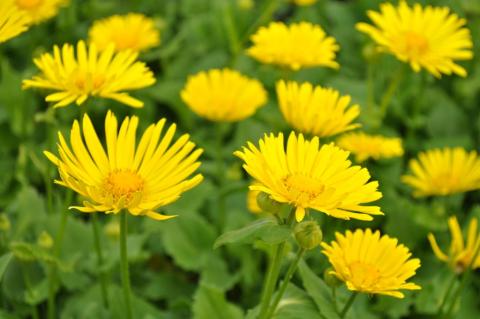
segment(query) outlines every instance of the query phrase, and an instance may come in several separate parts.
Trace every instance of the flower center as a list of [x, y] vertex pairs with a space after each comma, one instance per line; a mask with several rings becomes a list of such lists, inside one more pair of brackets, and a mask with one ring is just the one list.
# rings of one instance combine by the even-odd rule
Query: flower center
[[350, 262], [349, 267], [351, 275], [351, 281], [356, 288], [360, 290], [367, 289], [371, 288], [375, 286], [379, 280], [381, 276], [380, 272], [377, 267], [373, 265], [359, 261], [355, 261], [351, 263]]
[[293, 201], [298, 204], [304, 204], [309, 202], [313, 200], [321, 194], [325, 190], [325, 185], [321, 182], [311, 177], [300, 174], [293, 174], [285, 176], [281, 181], [289, 193]]
[[101, 88], [105, 82], [104, 76], [100, 74], [94, 74], [96, 75], [90, 73], [82, 72], [76, 69], [74, 79], [74, 86], [82, 93], [86, 94], [91, 93], [95, 94], [97, 90]]
[[106, 196], [111, 198], [115, 204], [123, 204], [119, 206], [128, 207], [130, 203], [135, 196], [141, 195], [144, 187], [144, 182], [142, 178], [136, 173], [130, 170], [114, 170], [108, 174], [104, 181], [103, 188]]
[[25, 10], [32, 9], [36, 8], [42, 5], [43, 1], [44, 0], [16, 0], [17, 6], [20, 8]]
[[404, 53], [410, 57], [418, 57], [423, 54], [428, 50], [429, 46], [427, 39], [424, 36], [414, 32], [410, 31], [409, 31], [404, 34]]

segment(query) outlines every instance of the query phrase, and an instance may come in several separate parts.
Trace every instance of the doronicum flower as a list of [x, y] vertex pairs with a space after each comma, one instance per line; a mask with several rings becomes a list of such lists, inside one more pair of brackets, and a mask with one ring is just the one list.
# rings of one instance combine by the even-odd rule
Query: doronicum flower
[[55, 16], [58, 12], [61, 7], [68, 4], [69, 0], [13, 0], [18, 9], [24, 11], [30, 18], [32, 23], [36, 24], [42, 22], [51, 18]]
[[340, 65], [335, 61], [336, 53], [340, 48], [333, 37], [327, 36], [321, 27], [307, 22], [294, 23], [288, 26], [281, 22], [271, 22], [268, 26], [262, 27], [254, 34], [250, 37], [254, 45], [247, 50], [247, 54], [265, 64], [274, 64], [294, 70], [298, 70], [302, 68], [320, 66], [337, 69]]
[[280, 109], [286, 121], [296, 130], [303, 133], [312, 134], [319, 137], [331, 136], [346, 131], [354, 129], [361, 125], [352, 123], [358, 116], [360, 112], [360, 107], [356, 104], [350, 105], [351, 100], [350, 96], [341, 96], [339, 92], [330, 88], [324, 88], [320, 86], [314, 86], [310, 83], [306, 82], [302, 84], [292, 81], [286, 82], [282, 80], [276, 83], [277, 95]]
[[[434, 253], [438, 259], [447, 263], [456, 272], [460, 273], [468, 269], [470, 266], [475, 269], [480, 267], [480, 256], [477, 251], [480, 245], [480, 234], [478, 231], [478, 221], [476, 218], [472, 218], [469, 225], [467, 233], [466, 246], [465, 243], [460, 226], [456, 217], [453, 216], [448, 219], [448, 224], [452, 239], [448, 254], [444, 253], [439, 247], [435, 238], [431, 232], [428, 236], [428, 239]], [[473, 263], [471, 262], [476, 253], [477, 255]]]
[[258, 108], [264, 105], [267, 100], [267, 93], [262, 84], [257, 80], [249, 78], [234, 70], [226, 69], [213, 69], [208, 71], [204, 71], [189, 77], [185, 86], [181, 93], [181, 98], [189, 107], [194, 112], [198, 115], [212, 121], [228, 122], [239, 121], [244, 119], [254, 114]]
[[402, 176], [402, 181], [414, 188], [414, 195], [419, 197], [423, 196], [438, 195], [444, 196], [446, 195], [480, 189], [480, 159], [475, 151], [468, 152], [462, 148], [458, 147], [454, 148], [434, 149], [422, 152], [418, 155], [418, 159], [412, 159], [409, 164], [411, 175], [406, 175]]
[[85, 198], [82, 206], [70, 207], [86, 213], [100, 212], [115, 213], [126, 210], [133, 215], [144, 215], [157, 220], [167, 219], [173, 217], [160, 214], [154, 210], [178, 200], [182, 193], [202, 182], [202, 175], [198, 174], [189, 178], [201, 164], [197, 161], [203, 150], [195, 148], [195, 144], [189, 141], [189, 134], [184, 134], [174, 142], [173, 138], [176, 128], [175, 124], [166, 128], [166, 119], [161, 120], [147, 128], [137, 146], [135, 140], [139, 120], [135, 116], [125, 118], [119, 129], [115, 115], [108, 111], [105, 121], [106, 151], [102, 145], [88, 115], [84, 115], [82, 129], [76, 120], [72, 126], [69, 146], [61, 133], [59, 133], [58, 157], [49, 152], [44, 152], [48, 159], [58, 167], [60, 178], [56, 183], [73, 190]]
[[380, 12], [368, 11], [369, 18], [373, 21], [374, 25], [370, 25], [366, 23], [358, 23], [356, 26], [358, 30], [367, 34], [378, 44], [380, 50], [393, 54], [399, 60], [410, 64], [413, 70], [417, 72], [424, 68], [436, 77], [440, 78], [442, 73], [450, 75], [454, 73], [464, 77], [468, 74], [465, 69], [453, 61], [460, 60], [468, 60], [473, 58], [471, 34], [469, 30], [465, 28], [466, 20], [458, 17], [446, 7], [435, 7], [429, 6], [423, 7], [418, 3], [410, 7], [405, 1], [401, 1], [397, 7], [390, 3], [380, 4]]
[[381, 236], [379, 231], [372, 232], [370, 229], [364, 230], [358, 229], [353, 232], [347, 230], [345, 235], [336, 232], [336, 240], [332, 241], [330, 245], [322, 242], [323, 252], [328, 258], [330, 263], [334, 269], [332, 273], [339, 279], [344, 282], [349, 290], [359, 292], [371, 294], [379, 294], [386, 295], [398, 298], [403, 298], [404, 294], [398, 290], [417, 290], [422, 288], [414, 283], [407, 283], [407, 280], [415, 274], [420, 265], [420, 260], [416, 258], [410, 260], [411, 254], [408, 248], [401, 244], [398, 246], [398, 240], [385, 235]]
[[149, 18], [142, 14], [134, 13], [130, 13], [123, 16], [119, 15], [115, 15], [107, 18], [95, 21], [89, 31], [89, 39], [90, 43], [94, 43], [100, 51], [106, 50], [111, 43], [114, 43], [116, 51], [121, 51], [129, 49], [133, 51], [143, 51], [156, 46], [160, 43], [160, 34], [153, 19]]
[[332, 144], [320, 146], [318, 136], [310, 140], [305, 140], [302, 134], [296, 135], [293, 131], [290, 135], [285, 150], [283, 133], [276, 136], [272, 134], [266, 135], [259, 143], [259, 148], [250, 143], [240, 151], [236, 151], [235, 155], [244, 161], [244, 169], [254, 178], [258, 185], [251, 185], [250, 189], [264, 192], [277, 202], [291, 204], [294, 208], [297, 222], [303, 220], [307, 209], [311, 208], [337, 218], [348, 219], [372, 220], [372, 215], [379, 215], [383, 214], [378, 206], [363, 206], [362, 204], [373, 202], [382, 196], [378, 190], [378, 181], [369, 181], [370, 175], [367, 169], [359, 166], [352, 166], [348, 159], [349, 153]]
[[88, 48], [83, 41], [78, 41], [76, 53], [73, 46], [65, 43], [62, 48], [55, 46], [53, 54], [48, 52], [33, 60], [42, 73], [31, 79], [23, 81], [23, 88], [38, 88], [56, 91], [45, 98], [46, 102], [55, 102], [54, 107], [64, 107], [74, 102], [78, 105], [82, 104], [91, 96], [112, 99], [135, 108], [143, 107], [143, 102], [130, 96], [123, 91], [130, 90], [135, 90], [150, 86], [155, 83], [154, 75], [145, 64], [136, 60], [138, 54], [131, 51], [126, 51], [115, 53], [113, 44], [100, 54], [92, 43]]
[[30, 19], [26, 13], [18, 9], [12, 4], [13, 0], [9, 1], [2, 0], [0, 3], [0, 43], [6, 42], [8, 40], [15, 37], [24, 32], [28, 29], [30, 23]]
[[341, 136], [337, 139], [337, 145], [342, 148], [353, 153], [355, 156], [357, 162], [362, 162], [370, 158], [372, 158], [376, 160], [384, 158], [390, 158], [402, 156], [404, 152], [402, 145], [402, 140], [399, 138], [391, 138], [380, 135], [370, 135], [363, 132], [355, 132], [351, 133], [348, 133]]
[[318, 1], [316, 0], [292, 0], [295, 5], [302, 6], [308, 6], [316, 3]]

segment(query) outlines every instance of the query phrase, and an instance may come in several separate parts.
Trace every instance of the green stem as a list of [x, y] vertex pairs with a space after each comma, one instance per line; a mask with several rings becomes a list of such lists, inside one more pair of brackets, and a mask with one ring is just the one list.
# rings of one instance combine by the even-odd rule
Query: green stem
[[225, 196], [223, 191], [224, 185], [224, 167], [223, 148], [223, 144], [224, 130], [223, 123], [219, 122], [216, 125], [216, 159], [216, 169], [217, 167], [216, 175], [218, 190], [217, 198], [218, 222], [220, 231], [224, 231], [223, 230], [225, 223]]
[[[21, 271], [25, 285], [26, 288], [29, 294], [31, 295], [33, 294], [31, 285], [30, 278], [28, 273], [25, 269], [25, 266], [26, 264], [22, 262], [21, 267], [20, 265]], [[33, 305], [29, 305], [32, 307], [31, 312], [32, 318], [35, 319], [39, 319], [39, 315], [38, 311], [37, 306], [32, 304]]]
[[400, 68], [396, 71], [393, 77], [391, 77], [390, 82], [387, 88], [381, 98], [380, 105], [380, 118], [382, 121], [386, 114], [387, 109], [398, 87], [404, 76], [405, 70], [403, 63]]
[[92, 225], [93, 229], [94, 239], [95, 248], [97, 256], [97, 264], [99, 273], [100, 281], [101, 292], [103, 304], [106, 309], [108, 309], [108, 296], [107, 281], [107, 277], [105, 272], [103, 268], [104, 264], [104, 261], [100, 239], [100, 230], [98, 218], [96, 211], [95, 213], [92, 213]]
[[372, 108], [375, 103], [374, 84], [374, 62], [371, 60], [369, 60], [367, 66], [367, 109], [369, 112], [369, 114], [372, 114]]
[[337, 299], [336, 288], [334, 285], [331, 289], [332, 297], [334, 306], [334, 310], [338, 313]]
[[229, 65], [232, 67], [234, 66], [239, 53], [241, 49], [241, 46], [237, 30], [233, 16], [231, 8], [230, 3], [222, 1], [223, 11], [223, 21], [225, 29], [226, 30], [229, 42], [231, 57]]
[[454, 273], [451, 279], [441, 303], [438, 309], [437, 313], [439, 317], [442, 313], [448, 299], [449, 298], [454, 286], [457, 279], [457, 275]]
[[120, 245], [121, 267], [121, 274], [123, 290], [125, 306], [126, 314], [127, 319], [131, 319], [133, 318], [131, 302], [131, 292], [128, 263], [127, 248], [127, 216], [128, 212], [124, 210], [120, 214]]
[[342, 310], [340, 314], [340, 318], [345, 318], [346, 315], [348, 311], [352, 305], [355, 299], [358, 294], [357, 292], [353, 292]]
[[280, 301], [281, 300], [290, 281], [297, 268], [299, 262], [303, 256], [305, 252], [305, 248], [300, 248], [297, 253], [296, 257], [292, 263], [290, 265], [279, 289], [272, 304], [269, 308], [269, 310], [266, 316], [266, 318], [272, 318], [273, 315]]

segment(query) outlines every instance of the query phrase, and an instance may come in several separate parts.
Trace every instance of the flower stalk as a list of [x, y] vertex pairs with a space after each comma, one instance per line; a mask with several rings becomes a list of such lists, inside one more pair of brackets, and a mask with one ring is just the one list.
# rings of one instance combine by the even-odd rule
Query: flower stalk
[[97, 213], [92, 213], [92, 225], [94, 237], [95, 248], [97, 256], [97, 263], [99, 272], [100, 286], [101, 290], [102, 300], [104, 307], [108, 309], [108, 297], [107, 280], [106, 275], [103, 268], [104, 264], [104, 261], [102, 249], [100, 241], [100, 236], [99, 223]]
[[121, 268], [121, 274], [123, 290], [125, 305], [126, 315], [127, 319], [133, 319], [131, 300], [131, 288], [130, 283], [129, 270], [127, 250], [127, 216], [128, 212], [124, 210], [120, 214], [120, 246]]
[[358, 295], [358, 292], [353, 292], [347, 301], [347, 302], [342, 310], [340, 314], [340, 318], [345, 318], [346, 314], [353, 304], [357, 295]]

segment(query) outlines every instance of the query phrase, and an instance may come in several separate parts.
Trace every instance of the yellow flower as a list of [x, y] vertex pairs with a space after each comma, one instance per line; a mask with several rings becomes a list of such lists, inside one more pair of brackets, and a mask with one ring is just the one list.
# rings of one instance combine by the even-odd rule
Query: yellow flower
[[332, 144], [320, 146], [318, 137], [314, 137], [311, 141], [305, 140], [302, 134], [296, 135], [292, 132], [289, 137], [285, 151], [283, 133], [276, 136], [272, 134], [265, 136], [259, 143], [259, 149], [251, 143], [241, 151], [234, 153], [245, 162], [243, 167], [260, 185], [251, 185], [249, 189], [261, 191], [269, 195], [274, 200], [280, 203], [287, 203], [294, 206], [297, 221], [303, 220], [307, 208], [311, 208], [337, 218], [348, 219], [372, 220], [372, 215], [379, 215], [383, 214], [378, 206], [362, 206], [362, 204], [372, 202], [382, 197], [378, 189], [378, 181], [369, 181], [370, 175], [367, 169], [359, 166], [352, 166], [348, 158], [349, 153], [344, 151]]
[[295, 4], [299, 6], [308, 6], [313, 4], [317, 2], [317, 0], [292, 0], [294, 3]]
[[189, 141], [189, 135], [185, 134], [173, 143], [176, 126], [165, 127], [165, 118], [149, 126], [136, 146], [136, 133], [139, 120], [135, 116], [125, 118], [119, 129], [115, 115], [109, 111], [105, 120], [106, 152], [102, 145], [88, 116], [83, 117], [83, 129], [76, 120], [71, 130], [69, 147], [61, 132], [59, 134], [58, 157], [45, 150], [45, 156], [58, 167], [60, 178], [56, 183], [73, 190], [85, 198], [83, 205], [70, 207], [86, 213], [98, 212], [117, 213], [124, 209], [129, 211], [132, 215], [145, 215], [154, 219], [161, 220], [173, 217], [159, 214], [155, 210], [177, 200], [182, 193], [202, 182], [202, 175], [198, 174], [189, 178], [201, 164], [197, 160], [202, 152], [201, 148], [195, 150], [195, 144]]
[[23, 12], [19, 10], [9, 1], [2, 0], [0, 3], [0, 43], [5, 42], [8, 40], [17, 36], [28, 29], [30, 21], [30, 18]]
[[281, 22], [272, 22], [266, 27], [261, 27], [251, 38], [254, 45], [247, 50], [247, 54], [265, 64], [275, 64], [295, 70], [307, 67], [323, 66], [338, 69], [339, 65], [335, 60], [336, 52], [340, 49], [334, 38], [327, 36], [321, 27], [307, 22], [294, 23], [288, 26]]
[[[465, 247], [463, 235], [456, 217], [453, 216], [449, 218], [448, 223], [452, 239], [448, 255], [443, 252], [439, 247], [433, 234], [431, 232], [428, 236], [428, 239], [431, 245], [433, 251], [437, 258], [447, 263], [457, 272], [463, 272], [471, 265], [472, 269], [480, 268], [480, 256], [477, 251], [480, 245], [480, 234], [478, 231], [478, 221], [476, 218], [472, 218], [469, 225], [467, 234], [467, 242]], [[472, 265], [472, 260], [476, 253], [477, 255], [474, 262]]]
[[32, 22], [36, 24], [42, 22], [51, 18], [56, 15], [61, 7], [67, 5], [69, 1], [67, 0], [13, 0], [18, 8], [26, 13], [30, 18]]
[[368, 11], [368, 16], [374, 22], [375, 26], [360, 22], [356, 26], [358, 30], [367, 34], [377, 43], [380, 49], [396, 56], [399, 60], [410, 64], [414, 71], [419, 72], [422, 67], [438, 78], [443, 74], [449, 74], [454, 73], [464, 77], [468, 74], [465, 69], [454, 62], [456, 60], [467, 60], [472, 59], [473, 55], [471, 48], [473, 46], [469, 29], [465, 28], [466, 20], [460, 18], [446, 7], [435, 7], [429, 6], [423, 7], [418, 3], [411, 7], [404, 1], [400, 1], [398, 7], [394, 7], [391, 3], [380, 4], [380, 12]]
[[353, 232], [347, 230], [345, 235], [336, 232], [336, 240], [329, 245], [322, 242], [323, 252], [328, 258], [334, 270], [332, 274], [346, 283], [348, 290], [355, 291], [371, 294], [379, 294], [386, 295], [398, 298], [403, 298], [404, 294], [398, 290], [404, 289], [409, 290], [417, 290], [422, 288], [414, 283], [407, 283], [406, 281], [415, 274], [420, 265], [420, 260], [416, 258], [410, 260], [411, 254], [408, 248], [401, 244], [398, 246], [398, 240], [385, 235], [381, 236], [379, 231], [372, 232], [370, 229], [364, 230], [358, 229]]
[[402, 145], [402, 140], [399, 138], [390, 138], [379, 135], [369, 135], [363, 132], [354, 132], [340, 136], [337, 141], [338, 146], [355, 154], [356, 162], [362, 162], [370, 158], [377, 160], [383, 158], [389, 158], [402, 156], [404, 152]]
[[409, 164], [412, 175], [408, 175], [402, 176], [402, 181], [415, 189], [414, 196], [446, 195], [478, 189], [480, 189], [480, 159], [475, 151], [468, 153], [464, 148], [453, 148], [435, 149], [420, 153], [417, 159], [412, 159]]
[[258, 205], [257, 201], [257, 197], [260, 192], [261, 191], [256, 190], [252, 190], [250, 188], [247, 194], [247, 207], [250, 212], [253, 213], [258, 214], [256, 213], [261, 213], [262, 211]]
[[94, 43], [100, 51], [106, 50], [111, 43], [115, 43], [115, 49], [118, 51], [129, 49], [133, 51], [143, 51], [156, 46], [160, 43], [160, 36], [159, 32], [155, 26], [154, 20], [147, 17], [142, 14], [132, 13], [123, 16], [119, 15], [115, 15], [101, 20], [95, 21], [89, 31], [89, 37], [90, 43]]
[[89, 96], [95, 96], [112, 99], [136, 108], [143, 107], [143, 102], [132, 97], [123, 91], [140, 89], [155, 84], [155, 79], [153, 74], [144, 63], [136, 61], [137, 54], [130, 51], [115, 53], [113, 44], [103, 52], [99, 53], [94, 45], [87, 46], [81, 40], [77, 45], [76, 56], [73, 45], [64, 44], [62, 48], [55, 45], [53, 55], [47, 52], [33, 61], [43, 74], [34, 77], [30, 80], [23, 80], [23, 88], [39, 88], [56, 91], [45, 98], [46, 102], [55, 102], [54, 107], [63, 107], [75, 102], [78, 106], [85, 102]]
[[351, 100], [350, 96], [340, 96], [339, 92], [330, 88], [323, 88], [320, 86], [314, 86], [310, 83], [306, 82], [302, 84], [293, 81], [287, 82], [280, 80], [276, 86], [277, 94], [281, 112], [286, 120], [294, 129], [303, 133], [312, 134], [320, 137], [324, 137], [333, 135], [359, 127], [361, 125], [352, 123], [358, 116], [360, 112], [360, 108], [357, 104], [349, 106]]
[[198, 115], [212, 121], [222, 121], [229, 122], [242, 120], [254, 114], [258, 108], [264, 105], [267, 100], [267, 93], [262, 84], [257, 80], [249, 78], [236, 71], [228, 69], [213, 69], [208, 71], [204, 71], [189, 77], [185, 86], [181, 93], [181, 98], [190, 108], [194, 112]]

